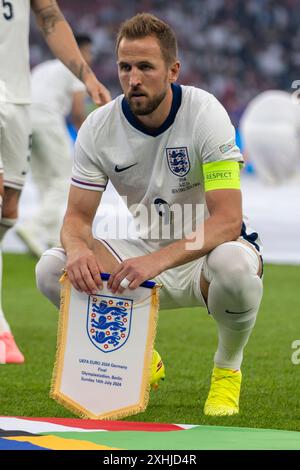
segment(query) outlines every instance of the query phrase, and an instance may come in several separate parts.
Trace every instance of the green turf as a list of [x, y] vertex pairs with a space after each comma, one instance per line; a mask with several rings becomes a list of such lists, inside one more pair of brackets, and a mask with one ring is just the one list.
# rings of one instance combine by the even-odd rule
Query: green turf
[[[243, 368], [243, 380], [239, 415], [231, 418], [209, 418], [204, 416], [202, 410], [208, 391], [214, 351], [216, 346], [216, 330], [214, 322], [203, 309], [185, 309], [161, 312], [159, 322], [156, 345], [164, 360], [167, 371], [167, 378], [158, 391], [152, 392], [147, 412], [128, 418], [128, 420], [178, 423], [220, 425], [283, 429], [300, 431], [300, 365], [293, 365], [291, 361], [292, 350], [291, 343], [300, 337], [299, 301], [300, 277], [300, 268], [295, 266], [269, 266], [265, 267], [265, 294], [256, 326], [245, 352]], [[4, 258], [4, 308], [18, 343], [26, 357], [26, 364], [0, 366], [0, 415], [69, 417], [73, 415], [48, 397], [56, 344], [57, 315], [55, 309], [39, 293], [35, 287], [34, 278], [35, 261], [29, 256], [6, 254]]]

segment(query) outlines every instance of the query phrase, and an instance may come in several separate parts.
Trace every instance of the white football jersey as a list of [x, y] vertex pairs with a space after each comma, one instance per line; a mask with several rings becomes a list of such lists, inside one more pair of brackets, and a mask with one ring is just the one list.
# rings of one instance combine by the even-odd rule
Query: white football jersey
[[57, 59], [42, 62], [32, 70], [32, 101], [33, 105], [43, 106], [48, 110], [65, 117], [70, 113], [72, 107], [73, 93], [81, 91], [85, 91], [85, 86], [62, 62]]
[[30, 79], [29, 56], [29, 30], [30, 8], [30, 0], [11, 0], [0, 2], [0, 102], [4, 102], [20, 104], [30, 103]]
[[[184, 226], [188, 226], [190, 232], [208, 215], [205, 199], [202, 164], [221, 160], [244, 161], [239, 149], [235, 143], [235, 131], [226, 111], [214, 96], [202, 90], [188, 86], [172, 85], [173, 95], [173, 102], [169, 116], [160, 128], [150, 131], [142, 126], [132, 113], [123, 94], [113, 101], [90, 114], [80, 129], [76, 144], [72, 180], [72, 185], [91, 190], [104, 191], [109, 179], [119, 194], [127, 197], [126, 203], [135, 220], [139, 235], [145, 242], [150, 251], [157, 249], [188, 234], [180, 233], [182, 216], [179, 207], [184, 213]], [[160, 236], [164, 230], [163, 225], [170, 223], [170, 237]], [[148, 211], [149, 218], [146, 224], [145, 206]]]

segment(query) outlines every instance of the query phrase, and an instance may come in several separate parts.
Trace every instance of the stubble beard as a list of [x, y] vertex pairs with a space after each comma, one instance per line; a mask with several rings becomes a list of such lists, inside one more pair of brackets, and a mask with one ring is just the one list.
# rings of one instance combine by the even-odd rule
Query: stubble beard
[[129, 105], [134, 115], [139, 116], [143, 116], [148, 115], [154, 112], [165, 98], [168, 90], [164, 90], [161, 94], [155, 96], [143, 105], [141, 102], [137, 102], [133, 99], [129, 97], [127, 98], [128, 100]]

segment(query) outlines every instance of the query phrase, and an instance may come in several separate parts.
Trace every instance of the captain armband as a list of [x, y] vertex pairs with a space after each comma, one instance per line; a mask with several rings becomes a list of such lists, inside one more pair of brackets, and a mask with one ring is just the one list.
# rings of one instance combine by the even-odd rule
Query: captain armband
[[240, 166], [239, 162], [235, 161], [218, 161], [214, 162], [203, 164], [203, 168], [204, 184], [205, 192], [213, 190], [228, 189], [240, 189]]

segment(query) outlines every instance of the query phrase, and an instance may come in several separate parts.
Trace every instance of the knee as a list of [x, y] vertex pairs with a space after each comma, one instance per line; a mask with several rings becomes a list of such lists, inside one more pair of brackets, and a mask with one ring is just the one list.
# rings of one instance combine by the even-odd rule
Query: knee
[[245, 250], [243, 246], [228, 244], [225, 243], [214, 249], [207, 257], [207, 266], [211, 279], [216, 278], [226, 291], [230, 291], [232, 295], [241, 293], [239, 292], [244, 289], [248, 279], [257, 275], [259, 264], [258, 255], [253, 250], [253, 254]]
[[41, 292], [44, 295], [53, 303], [59, 308], [60, 296], [60, 287], [59, 280], [62, 274], [62, 270], [65, 263], [60, 259], [48, 253], [52, 250], [47, 250], [37, 263], [36, 268], [36, 283], [38, 288]]
[[49, 281], [53, 277], [53, 273], [48, 269], [47, 256], [43, 255], [38, 262], [35, 269], [36, 277], [36, 283], [38, 288], [44, 295], [48, 297], [48, 295], [49, 287], [53, 284]]
[[43, 256], [42, 256], [36, 265], [35, 269], [36, 279], [36, 284], [38, 289], [45, 295], [46, 295], [47, 287], [47, 272], [45, 264], [45, 260]]

